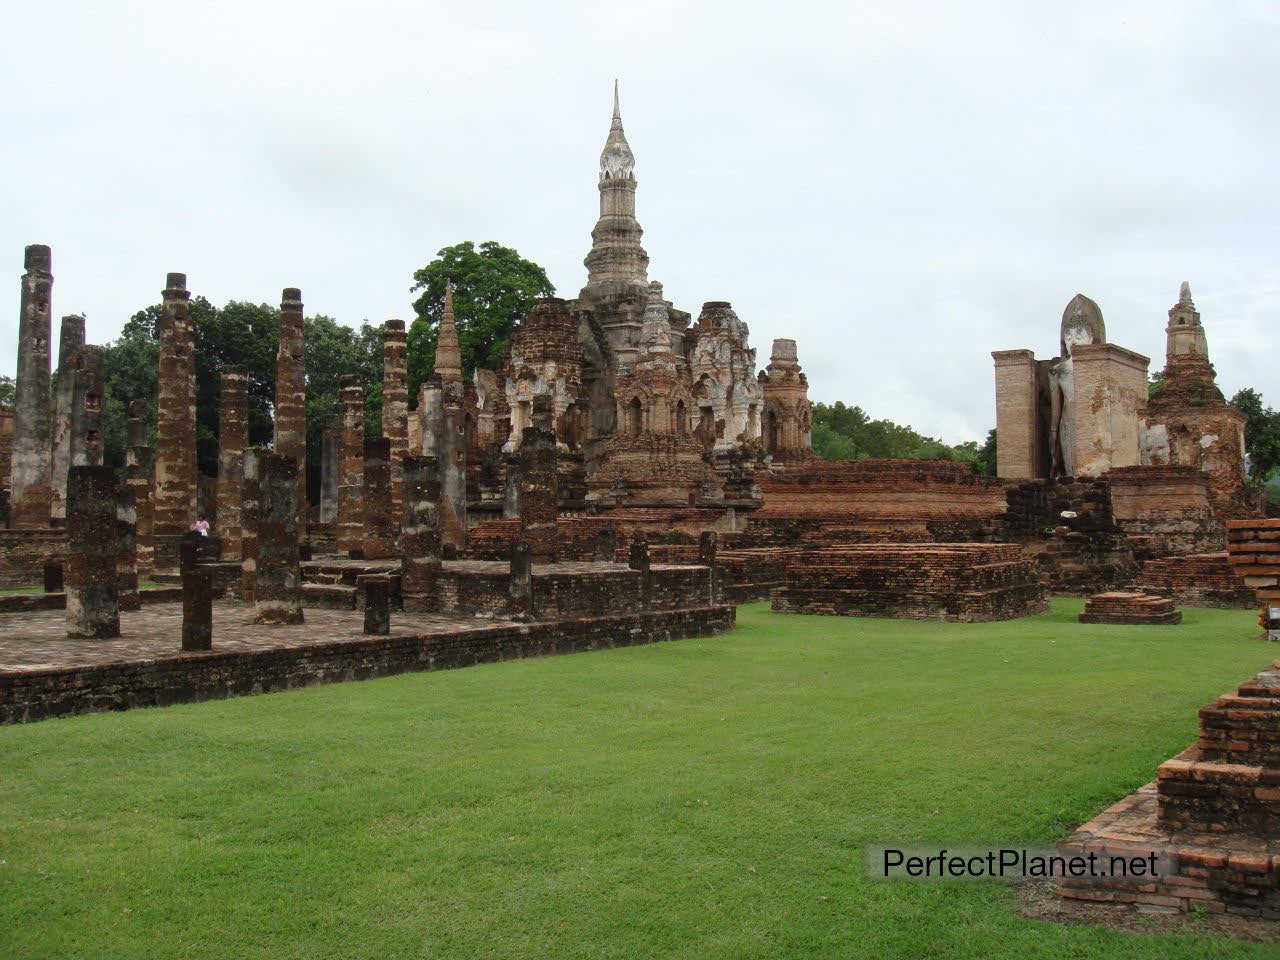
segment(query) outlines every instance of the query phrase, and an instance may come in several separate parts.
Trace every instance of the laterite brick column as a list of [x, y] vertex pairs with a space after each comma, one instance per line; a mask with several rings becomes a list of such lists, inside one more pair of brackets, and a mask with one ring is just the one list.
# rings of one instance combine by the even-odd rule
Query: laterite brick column
[[396, 526], [391, 515], [390, 455], [390, 443], [387, 437], [366, 437], [364, 441], [363, 498], [364, 521], [363, 538], [363, 558], [369, 560], [395, 557]]
[[65, 570], [67, 636], [73, 638], [102, 639], [120, 636], [117, 582], [117, 481], [112, 468], [92, 466], [75, 466], [69, 469], [67, 510], [68, 514], [68, 554]]
[[222, 371], [219, 407], [219, 453], [217, 487], [217, 531], [220, 541], [220, 557], [223, 561], [238, 562], [243, 559], [242, 527], [244, 451], [248, 443], [248, 375], [246, 367], [228, 367]]
[[147, 421], [148, 407], [146, 400], [134, 400], [128, 404], [128, 417], [125, 482], [133, 493], [136, 519], [135, 530], [138, 575], [142, 578], [149, 578], [154, 571], [152, 536], [154, 452], [149, 442]]
[[318, 520], [323, 524], [333, 524], [337, 520], [338, 512], [340, 462], [340, 421], [335, 416], [322, 432]]
[[558, 558], [558, 544], [556, 526], [558, 511], [556, 440], [554, 430], [541, 426], [524, 427], [518, 455], [520, 485], [519, 504], [520, 537], [530, 548], [534, 563], [556, 562]]
[[436, 602], [437, 578], [441, 567], [440, 512], [440, 479], [439, 460], [434, 457], [412, 456], [404, 460], [404, 519], [402, 533], [401, 589], [403, 609], [407, 612], [433, 612], [439, 608]]
[[31, 245], [25, 249], [25, 272], [22, 279], [11, 461], [10, 528], [42, 529], [50, 527], [52, 493], [50, 466], [51, 435], [50, 412], [50, 355], [52, 274], [50, 248], [43, 245]]
[[105, 379], [104, 371], [105, 351], [101, 345], [84, 345], [78, 351], [75, 362], [70, 434], [70, 457], [72, 466], [99, 466], [103, 464], [103, 430]]
[[403, 512], [403, 459], [408, 452], [407, 341], [404, 322], [396, 319], [385, 321], [383, 332], [383, 353], [384, 357], [383, 380], [382, 432], [390, 444], [391, 494], [391, 514], [397, 523]]
[[126, 483], [118, 486], [116, 501], [116, 521], [117, 545], [116, 574], [119, 610], [136, 610], [140, 608], [136, 539], [136, 506], [134, 492]]
[[300, 576], [297, 498], [299, 463], [293, 458], [270, 453], [260, 457], [257, 557], [254, 589], [255, 619], [256, 623], [273, 625], [302, 623], [303, 619]]
[[348, 375], [341, 378], [339, 392], [340, 437], [337, 530], [339, 552], [358, 556], [363, 550], [364, 418], [364, 391], [357, 376]]
[[261, 461], [266, 452], [262, 448], [252, 447], [244, 450], [242, 456], [241, 527], [241, 598], [247, 602], [254, 601], [258, 553], [258, 532], [260, 524], [261, 490]]
[[65, 506], [67, 473], [71, 464], [71, 436], [76, 360], [79, 349], [85, 345], [85, 317], [81, 315], [70, 315], [62, 317], [52, 427], [52, 453], [51, 464], [52, 496], [52, 516], [55, 521], [65, 520], [66, 512]]
[[275, 425], [274, 454], [295, 460], [297, 466], [295, 504], [298, 516], [298, 540], [304, 544], [307, 540], [306, 453], [306, 410], [303, 306], [299, 288], [284, 288], [280, 309], [280, 333], [277, 357], [277, 375], [275, 399]]
[[159, 363], [152, 533], [155, 570], [176, 574], [179, 564], [179, 543], [195, 518], [196, 504], [195, 450], [196, 440], [196, 411], [194, 381], [193, 335], [189, 317], [189, 298], [185, 274], [170, 273], [162, 297], [162, 313], [159, 323]]

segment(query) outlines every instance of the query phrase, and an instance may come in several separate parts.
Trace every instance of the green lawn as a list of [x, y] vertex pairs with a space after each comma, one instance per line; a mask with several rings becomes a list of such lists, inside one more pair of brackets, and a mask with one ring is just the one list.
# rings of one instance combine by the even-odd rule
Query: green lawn
[[493, 958], [1274, 957], [1276, 947], [1025, 921], [1008, 886], [992, 883], [883, 883], [864, 878], [860, 848], [877, 842], [1048, 843], [1152, 777], [1157, 764], [1193, 740], [1197, 708], [1269, 663], [1278, 651], [1259, 641], [1253, 612], [1186, 609], [1182, 626], [1121, 628], [1076, 624], [1080, 601], [1061, 600], [1050, 614], [1011, 623], [962, 625], [772, 615], [761, 603], [739, 609], [739, 629], [728, 636], [323, 687], [282, 694], [0, 728], [0, 957], [189, 958]]

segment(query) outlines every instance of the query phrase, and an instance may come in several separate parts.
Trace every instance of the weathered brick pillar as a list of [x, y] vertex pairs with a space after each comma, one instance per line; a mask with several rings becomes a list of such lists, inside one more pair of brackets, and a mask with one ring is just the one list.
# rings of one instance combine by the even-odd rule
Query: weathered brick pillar
[[211, 570], [192, 566], [182, 572], [183, 615], [182, 622], [181, 649], [187, 652], [208, 651], [212, 649], [212, 601], [213, 595]]
[[219, 453], [217, 487], [217, 530], [220, 540], [220, 560], [236, 562], [243, 560], [242, 522], [244, 451], [248, 444], [248, 375], [246, 367], [227, 367], [221, 373], [219, 411]]
[[136, 504], [133, 490], [126, 484], [120, 484], [117, 489], [116, 504], [116, 527], [118, 552], [116, 558], [116, 574], [119, 610], [135, 610], [140, 609], [139, 584], [136, 543]]
[[511, 601], [511, 614], [513, 619], [519, 620], [534, 619], [532, 564], [532, 556], [529, 544], [518, 541], [512, 545], [509, 579], [509, 594]]
[[67, 472], [72, 464], [71, 453], [71, 437], [77, 353], [85, 344], [85, 317], [81, 315], [69, 315], [62, 317], [52, 427], [52, 453], [51, 464], [52, 496], [52, 516], [56, 522], [66, 519], [65, 505]]
[[195, 518], [196, 497], [195, 446], [196, 441], [193, 336], [189, 318], [189, 298], [185, 274], [170, 272], [162, 298], [162, 313], [159, 323], [159, 362], [152, 533], [153, 561], [156, 571], [176, 574], [179, 564], [179, 543]]
[[520, 538], [529, 545], [534, 562], [552, 563], [558, 560], [558, 546], [556, 524], [558, 512], [556, 442], [554, 431], [550, 427], [532, 426], [524, 428], [518, 453], [520, 486], [519, 499]]
[[636, 534], [631, 544], [629, 555], [629, 568], [641, 573], [641, 584], [642, 608], [649, 609], [651, 593], [651, 564], [648, 544], [642, 535]]
[[117, 481], [112, 468], [96, 466], [74, 466], [69, 470], [67, 509], [68, 554], [65, 571], [67, 633], [69, 637], [99, 639], [120, 636], [117, 579]]
[[384, 357], [382, 422], [383, 434], [390, 442], [391, 484], [391, 502], [392, 516], [398, 522], [403, 510], [403, 459], [408, 451], [407, 339], [403, 320], [392, 319], [385, 322], [383, 330], [383, 353]]
[[369, 577], [362, 583], [364, 615], [363, 633], [367, 635], [386, 635], [390, 633], [390, 581], [384, 577]]
[[271, 453], [262, 455], [260, 459], [257, 553], [254, 590], [255, 623], [271, 625], [303, 623], [300, 576], [297, 499], [299, 464], [294, 458]]
[[341, 432], [340, 421], [335, 417], [324, 430], [322, 436], [321, 453], [319, 501], [319, 522], [332, 525], [337, 520], [338, 514]]
[[282, 293], [275, 401], [275, 435], [273, 451], [276, 455], [292, 458], [297, 461], [297, 489], [295, 498], [298, 515], [298, 538], [300, 543], [307, 543], [306, 446], [305, 345], [303, 308], [300, 289], [286, 287]]
[[433, 612], [438, 610], [437, 579], [441, 567], [440, 512], [440, 480], [439, 461], [436, 457], [410, 456], [404, 460], [404, 518], [401, 542], [401, 588], [403, 609], [407, 612]]
[[[423, 434], [421, 410], [417, 409], [409, 412], [408, 421], [408, 455], [418, 456], [424, 454], [423, 445]], [[420, 386], [419, 403], [421, 403], [421, 388]]]
[[135, 530], [138, 574], [140, 578], [149, 578], [155, 570], [152, 543], [152, 493], [154, 458], [152, 449], [149, 442], [147, 421], [148, 409], [146, 400], [134, 400], [129, 403], [125, 479], [134, 497], [136, 521]]
[[363, 555], [364, 392], [358, 376], [349, 375], [341, 377], [339, 393], [339, 413], [341, 420], [339, 464], [337, 533], [339, 551], [352, 556]]
[[71, 466], [98, 466], [103, 464], [103, 425], [105, 386], [104, 367], [105, 351], [102, 346], [86, 345], [80, 348], [75, 361], [70, 440]]
[[52, 274], [50, 248], [43, 245], [32, 245], [25, 248], [25, 272], [22, 279], [10, 486], [10, 526], [14, 528], [46, 528], [50, 526], [52, 493], [50, 465], [51, 436], [50, 413], [50, 355]]
[[261, 448], [253, 447], [244, 449], [242, 458], [241, 539], [241, 598], [247, 602], [254, 602], [258, 549], [259, 512], [261, 506], [260, 483], [261, 459], [265, 452]]
[[463, 406], [464, 387], [460, 380], [443, 383], [443, 416], [440, 443], [442, 494], [442, 544], [460, 551], [465, 548], [467, 525], [466, 500], [466, 461], [465, 416]]
[[443, 430], [443, 399], [442, 382], [438, 374], [433, 373], [427, 376], [420, 385], [417, 415], [422, 433], [422, 454], [428, 456], [442, 457], [441, 435]]
[[396, 555], [396, 525], [393, 521], [391, 510], [390, 443], [387, 437], [365, 437], [364, 444], [363, 486], [363, 537], [362, 556], [367, 560], [392, 558]]

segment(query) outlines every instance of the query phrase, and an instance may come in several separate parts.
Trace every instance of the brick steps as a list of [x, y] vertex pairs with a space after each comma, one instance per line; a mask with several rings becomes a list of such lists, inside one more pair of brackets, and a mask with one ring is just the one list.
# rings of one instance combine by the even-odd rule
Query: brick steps
[[773, 593], [773, 610], [783, 612], [968, 621], [1009, 619], [1047, 610], [1046, 594], [1033, 566], [1017, 545], [883, 543], [872, 546], [855, 545], [798, 554], [787, 566], [784, 585]]
[[1228, 520], [1228, 559], [1235, 572], [1253, 592], [1261, 605], [1280, 605], [1280, 519]]
[[1098, 594], [1088, 599], [1084, 611], [1077, 617], [1081, 623], [1118, 624], [1174, 625], [1181, 623], [1182, 613], [1176, 609], [1172, 600], [1145, 593], [1115, 591]]
[[1167, 557], [1146, 561], [1133, 586], [1143, 592], [1166, 597], [1183, 604], [1238, 609], [1249, 609], [1258, 606], [1253, 591], [1246, 585], [1228, 561], [1228, 554], [1224, 552]]

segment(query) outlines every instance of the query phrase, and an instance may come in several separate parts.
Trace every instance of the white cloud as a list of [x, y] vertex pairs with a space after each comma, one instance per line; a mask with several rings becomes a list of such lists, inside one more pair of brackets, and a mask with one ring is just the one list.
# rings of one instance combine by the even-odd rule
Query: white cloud
[[[1165, 314], [1183, 278], [1192, 281], [1224, 391], [1252, 384], [1280, 406], [1275, 363], [1280, 200], [1273, 168], [1280, 135], [1273, 120], [1280, 18], [1272, 4], [1111, 3], [701, 4], [372, 4], [229, 2], [214, 5], [49, 3], [6, 12], [7, 54], [1, 63], [0, 252], [16, 289], [23, 245], [42, 241], [54, 247], [54, 314], [86, 311], [91, 340], [107, 341], [135, 309], [156, 301], [167, 270], [187, 271], [192, 289], [213, 299], [277, 300], [283, 286], [301, 286], [308, 309], [351, 323], [410, 315], [410, 274], [447, 243], [498, 239], [543, 264], [563, 294], [577, 292], [596, 211], [596, 158], [607, 127], [611, 78], [621, 77], [625, 122], [638, 161], [639, 207], [653, 274], [679, 306], [696, 313], [703, 300], [731, 298], [765, 359], [773, 336], [796, 337], [815, 399], [842, 399], [948, 440], [981, 439], [994, 419], [990, 350], [1017, 346], [1053, 353], [1062, 306], [1078, 290], [1099, 300], [1113, 341], [1162, 361]], [[17, 291], [0, 322], [0, 369], [14, 369]]]

